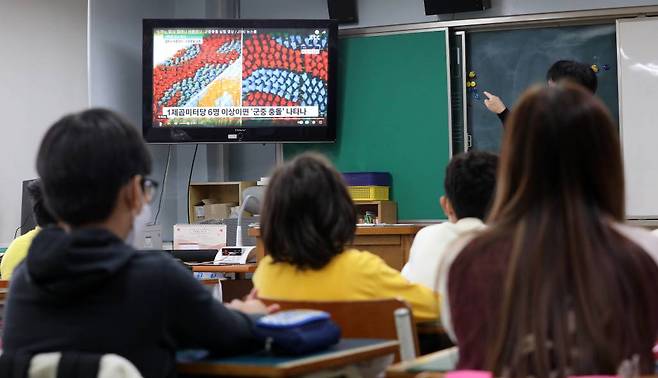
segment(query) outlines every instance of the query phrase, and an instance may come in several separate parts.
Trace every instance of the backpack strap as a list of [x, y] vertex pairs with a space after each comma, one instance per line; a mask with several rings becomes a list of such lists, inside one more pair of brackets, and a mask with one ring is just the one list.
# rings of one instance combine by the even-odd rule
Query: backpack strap
[[80, 378], [97, 377], [100, 364], [101, 355], [97, 354], [88, 354], [73, 352], [63, 352], [57, 368], [57, 378]]

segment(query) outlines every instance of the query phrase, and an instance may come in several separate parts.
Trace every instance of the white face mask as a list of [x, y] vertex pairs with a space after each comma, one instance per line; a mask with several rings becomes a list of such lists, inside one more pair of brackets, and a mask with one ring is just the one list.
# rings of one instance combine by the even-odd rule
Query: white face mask
[[152, 213], [151, 206], [148, 202], [142, 206], [139, 214], [133, 219], [133, 223], [132, 228], [125, 240], [126, 244], [130, 245], [136, 249], [140, 249], [144, 247], [144, 232], [146, 227], [151, 221]]

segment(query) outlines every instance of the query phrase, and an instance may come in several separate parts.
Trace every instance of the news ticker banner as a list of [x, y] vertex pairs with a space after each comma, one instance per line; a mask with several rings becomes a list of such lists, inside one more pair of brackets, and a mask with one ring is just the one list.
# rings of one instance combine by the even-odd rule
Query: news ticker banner
[[319, 114], [318, 106], [235, 106], [233, 107], [164, 107], [160, 118], [230, 118], [235, 117], [258, 118], [284, 118], [313, 117], [317, 118]]

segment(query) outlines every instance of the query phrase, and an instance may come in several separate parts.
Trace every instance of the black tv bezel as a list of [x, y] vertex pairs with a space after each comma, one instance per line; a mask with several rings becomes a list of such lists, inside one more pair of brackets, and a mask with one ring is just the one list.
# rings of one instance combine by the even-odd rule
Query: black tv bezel
[[[338, 25], [336, 20], [301, 20], [289, 19], [285, 20], [225, 19], [143, 19], [143, 39], [142, 62], [143, 69], [142, 92], [142, 133], [146, 142], [154, 144], [209, 143], [288, 143], [303, 142], [316, 143], [320, 142], [331, 143], [336, 141], [336, 77], [338, 34]], [[306, 127], [302, 126], [237, 127], [154, 127], [152, 122], [153, 78], [153, 30], [160, 28], [214, 28], [323, 28], [329, 30], [329, 41], [327, 125]]]

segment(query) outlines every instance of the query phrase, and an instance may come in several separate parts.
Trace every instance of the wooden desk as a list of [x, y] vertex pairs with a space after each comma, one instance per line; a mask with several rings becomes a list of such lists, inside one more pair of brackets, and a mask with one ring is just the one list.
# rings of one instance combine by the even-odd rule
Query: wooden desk
[[[421, 372], [426, 373], [422, 376], [425, 378], [440, 378], [444, 376], [444, 373], [454, 369], [458, 360], [458, 356], [457, 347], [451, 348], [419, 357], [411, 361], [402, 362], [392, 365], [386, 370], [386, 378], [416, 378]], [[641, 378], [658, 378], [654, 375], [652, 376], [641, 376]]]
[[[363, 226], [357, 227], [355, 237], [353, 243], [347, 246], [371, 252], [381, 257], [392, 267], [400, 271], [408, 260], [411, 245], [416, 234], [423, 226], [419, 225], [392, 225], [390, 226]], [[250, 228], [249, 235], [257, 238], [257, 254], [259, 260], [266, 254], [262, 241], [259, 228]]]
[[422, 372], [431, 372], [437, 374], [437, 377], [442, 375], [442, 372], [452, 370], [456, 366], [458, 358], [457, 349], [458, 348], [455, 347], [425, 355], [417, 358], [411, 361], [402, 362], [392, 365], [386, 370], [386, 378], [413, 378]]
[[243, 299], [253, 288], [253, 284], [251, 278], [247, 278], [245, 274], [255, 272], [258, 264], [252, 263], [248, 264], [240, 265], [233, 265], [187, 264], [194, 272], [227, 273], [235, 273], [236, 275], [235, 279], [222, 280], [222, 298], [224, 302], [229, 302], [235, 299]]
[[209, 375], [219, 377], [287, 377], [296, 376], [328, 370], [332, 370], [392, 354], [399, 348], [398, 342], [391, 340], [363, 339], [342, 339], [339, 344], [326, 351], [301, 357], [281, 357], [266, 355], [262, 353], [210, 360], [205, 360], [194, 362], [178, 362], [177, 369], [179, 374]]
[[193, 272], [205, 272], [228, 273], [252, 273], [256, 271], [257, 265], [256, 263], [249, 263], [251, 264], [237, 265], [222, 265], [200, 264], [198, 265], [190, 264], [188, 265], [192, 267]]

